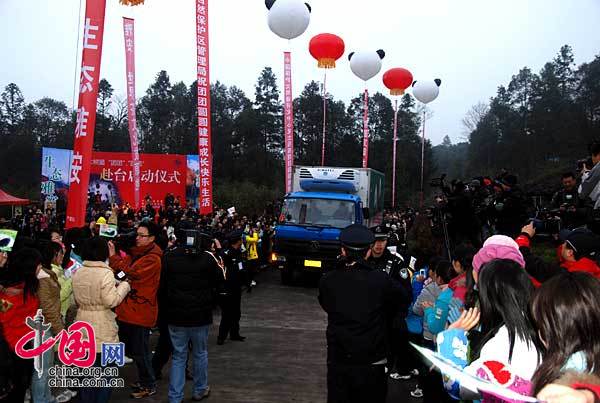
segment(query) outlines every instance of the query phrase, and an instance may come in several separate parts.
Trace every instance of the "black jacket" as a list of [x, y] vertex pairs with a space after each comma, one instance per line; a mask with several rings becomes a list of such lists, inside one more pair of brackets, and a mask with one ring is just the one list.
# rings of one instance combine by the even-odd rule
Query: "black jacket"
[[213, 320], [212, 311], [215, 304], [216, 289], [223, 280], [223, 272], [214, 257], [207, 252], [203, 252], [197, 255], [186, 254], [184, 248], [178, 247], [167, 252], [163, 259], [160, 293], [160, 313], [161, 319], [170, 325], [185, 327], [195, 327], [211, 324]]
[[387, 329], [387, 318], [393, 316], [397, 310], [398, 300], [391, 278], [383, 271], [373, 269], [364, 262], [359, 262], [326, 273], [320, 280], [319, 289], [319, 301], [322, 307], [328, 315], [328, 325], [326, 334], [328, 349], [328, 363], [368, 365], [383, 360], [386, 356], [388, 350]]
[[226, 270], [226, 279], [220, 291], [223, 293], [230, 294], [241, 293], [242, 284], [245, 284], [245, 271], [241, 249], [236, 249], [229, 247], [223, 251], [222, 255]]
[[408, 314], [408, 310], [412, 300], [412, 286], [407, 264], [400, 258], [394, 255], [386, 248], [383, 254], [378, 258], [371, 256], [367, 263], [375, 269], [381, 270], [390, 276], [393, 285], [396, 298], [397, 308], [395, 315], [389, 318], [391, 327], [402, 329], [406, 329], [406, 324], [405, 319]]

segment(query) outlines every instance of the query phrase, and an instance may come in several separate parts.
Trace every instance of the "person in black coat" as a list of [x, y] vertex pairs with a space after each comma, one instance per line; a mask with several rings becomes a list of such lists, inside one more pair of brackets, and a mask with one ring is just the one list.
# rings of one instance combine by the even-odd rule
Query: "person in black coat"
[[328, 316], [327, 337], [327, 366], [328, 403], [344, 403], [363, 402], [384, 403], [387, 395], [387, 381], [385, 366], [387, 362], [388, 346], [387, 318], [394, 316], [398, 308], [399, 297], [391, 279], [384, 271], [373, 269], [365, 260], [369, 258], [374, 237], [369, 229], [359, 224], [353, 224], [342, 231], [340, 235], [343, 259], [338, 268], [327, 273], [321, 278], [319, 286], [319, 302]]
[[412, 288], [408, 266], [403, 257], [392, 254], [387, 247], [388, 241], [388, 234], [386, 226], [381, 225], [372, 229], [375, 241], [371, 249], [371, 255], [367, 261], [374, 269], [382, 271], [389, 275], [398, 296], [398, 309], [394, 315], [388, 318], [387, 327], [389, 343], [388, 367], [390, 371], [390, 377], [394, 379], [409, 379], [411, 369], [415, 367], [409, 344], [409, 335], [405, 319], [412, 299]]
[[222, 313], [217, 342], [218, 345], [222, 345], [229, 334], [231, 340], [236, 341], [244, 341], [246, 338], [240, 335], [241, 299], [242, 285], [246, 283], [242, 252], [241, 251], [243, 230], [235, 230], [227, 235], [229, 246], [223, 251], [223, 258], [225, 267], [226, 277], [225, 281], [219, 291], [218, 298]]
[[[179, 244], [164, 255], [160, 292], [162, 300], [161, 315], [167, 324], [173, 348], [173, 354], [170, 374], [169, 401], [182, 401], [185, 382], [185, 369], [188, 356], [188, 344], [192, 344], [194, 389], [192, 399], [197, 400], [209, 396], [207, 350], [208, 330], [213, 321], [212, 311], [215, 304], [216, 293], [225, 276], [223, 261], [207, 249], [200, 246], [203, 235], [197, 230], [179, 230], [176, 235]], [[186, 243], [190, 239], [197, 239], [191, 245]]]

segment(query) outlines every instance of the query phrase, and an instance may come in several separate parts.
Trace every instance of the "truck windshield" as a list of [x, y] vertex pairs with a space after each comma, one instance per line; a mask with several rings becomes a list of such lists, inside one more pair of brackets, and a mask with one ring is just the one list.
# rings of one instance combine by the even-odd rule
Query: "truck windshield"
[[325, 226], [339, 228], [344, 228], [355, 222], [355, 211], [353, 202], [336, 200], [322, 199], [289, 198], [285, 200], [282, 212], [283, 222], [301, 225], [308, 225]]

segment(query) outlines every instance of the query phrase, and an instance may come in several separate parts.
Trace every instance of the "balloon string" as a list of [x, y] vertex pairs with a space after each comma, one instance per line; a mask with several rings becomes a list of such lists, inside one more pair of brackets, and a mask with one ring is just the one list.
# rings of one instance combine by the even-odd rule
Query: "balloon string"
[[421, 162], [421, 173], [420, 196], [420, 206], [422, 209], [424, 202], [424, 169], [425, 147], [425, 129], [426, 115], [426, 111], [424, 108], [423, 115], [423, 122], [422, 139]]
[[324, 75], [323, 86], [323, 126], [322, 141], [322, 145], [321, 166], [325, 166], [325, 148], [326, 126], [326, 99], [327, 101], [326, 94], [326, 74], [327, 70], [325, 69]]

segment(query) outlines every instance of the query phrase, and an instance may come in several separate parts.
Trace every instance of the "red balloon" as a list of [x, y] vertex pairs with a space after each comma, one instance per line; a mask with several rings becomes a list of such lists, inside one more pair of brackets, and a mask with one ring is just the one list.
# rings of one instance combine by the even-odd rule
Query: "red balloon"
[[339, 37], [335, 35], [327, 33], [323, 33], [315, 36], [309, 41], [309, 52], [318, 62], [318, 68], [335, 68], [335, 61], [339, 59], [344, 54], [345, 48], [344, 41]]
[[390, 90], [391, 95], [402, 95], [407, 88], [410, 87], [413, 82], [413, 77], [410, 71], [406, 69], [402, 68], [392, 68], [384, 73], [383, 78], [383, 82], [386, 87]]

